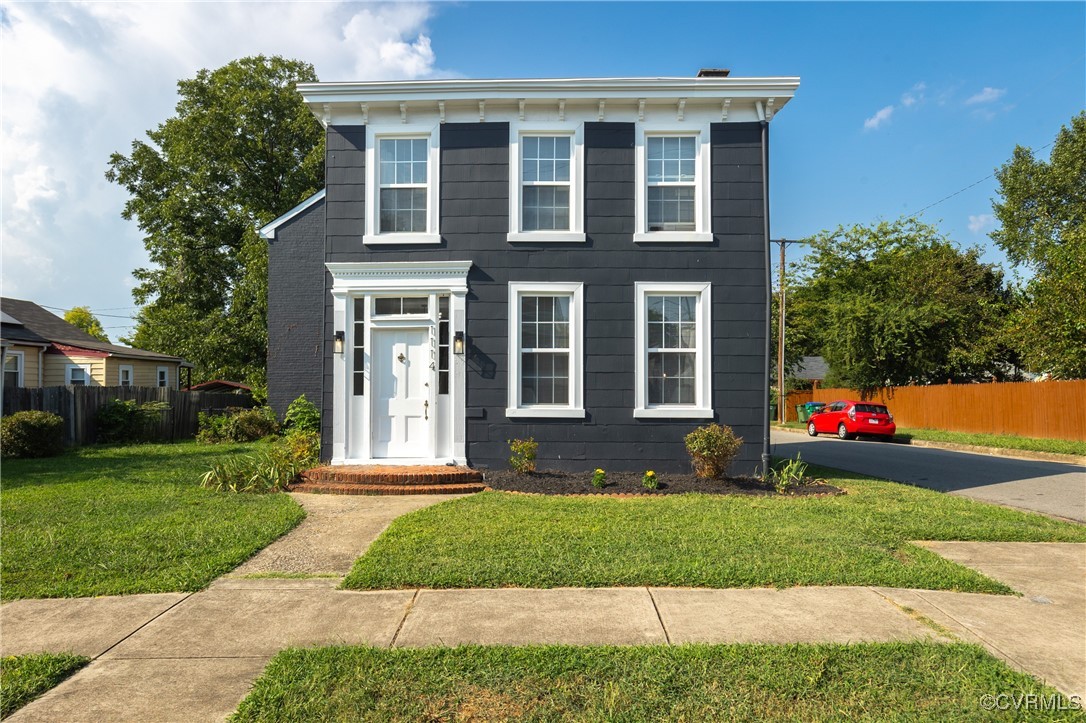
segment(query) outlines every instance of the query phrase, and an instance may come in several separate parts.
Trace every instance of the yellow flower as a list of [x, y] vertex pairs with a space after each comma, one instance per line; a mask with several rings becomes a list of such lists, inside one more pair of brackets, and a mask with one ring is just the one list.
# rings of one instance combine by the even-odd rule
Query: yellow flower
[[655, 477], [656, 475], [656, 473], [654, 471], [650, 470], [646, 472], [646, 476], [651, 477]]
[[602, 469], [598, 468], [594, 471], [598, 474], [603, 474], [606, 472]]

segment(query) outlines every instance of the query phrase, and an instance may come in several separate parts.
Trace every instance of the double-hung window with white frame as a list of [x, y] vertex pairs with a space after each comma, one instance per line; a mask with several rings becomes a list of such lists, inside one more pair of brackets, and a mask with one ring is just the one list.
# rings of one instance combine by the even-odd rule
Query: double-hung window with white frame
[[169, 367], [163, 366], [159, 366], [157, 369], [157, 386], [161, 388], [170, 386], [169, 373]]
[[25, 357], [24, 352], [18, 351], [6, 351], [4, 355], [3, 366], [3, 386], [11, 388], [16, 388], [23, 387], [24, 382]]
[[133, 365], [120, 365], [118, 371], [118, 384], [122, 387], [129, 387], [133, 386], [133, 378], [134, 370]]
[[507, 417], [560, 417], [583, 418], [583, 283], [512, 282], [509, 286], [509, 380]]
[[711, 418], [713, 414], [711, 400], [711, 283], [644, 283], [635, 283], [635, 354], [635, 417], [690, 418]]
[[438, 178], [439, 154], [437, 129], [408, 126], [390, 127], [368, 127], [366, 159], [367, 168], [366, 189], [366, 226], [363, 240], [364, 244], [406, 244], [441, 243], [438, 228]]
[[521, 125], [513, 122], [510, 131], [510, 230], [508, 236], [509, 242], [584, 242], [582, 165], [583, 161], [583, 124], [573, 128], [565, 124], [541, 124]]
[[92, 384], [91, 364], [67, 364], [65, 368], [65, 384], [76, 386], [88, 386]]
[[635, 196], [636, 231], [633, 239], [637, 242], [711, 242], [710, 161], [709, 125], [705, 124], [688, 130], [660, 130], [639, 125], [637, 130], [636, 153], [637, 184]]

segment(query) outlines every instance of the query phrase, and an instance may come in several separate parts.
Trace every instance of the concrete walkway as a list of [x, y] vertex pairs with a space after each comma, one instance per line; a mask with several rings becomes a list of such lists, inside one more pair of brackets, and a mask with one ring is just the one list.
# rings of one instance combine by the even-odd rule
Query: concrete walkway
[[[199, 593], [50, 600], [21, 600], [0, 606], [1, 654], [71, 651], [94, 658], [89, 666], [13, 716], [11, 721], [183, 721], [222, 720], [236, 708], [271, 657], [284, 647], [338, 644], [408, 647], [470, 644], [678, 644], [690, 642], [841, 642], [960, 639], [980, 643], [1018, 668], [1035, 674], [1069, 694], [1086, 695], [1086, 545], [1014, 543], [926, 543], [933, 550], [1022, 590], [1024, 597], [853, 587], [721, 590], [654, 588], [338, 591], [339, 578], [247, 578], [235, 573]], [[307, 547], [286, 537], [245, 566], [268, 573], [277, 559], [297, 572], [314, 570], [345, 573], [356, 553], [326, 556], [299, 552]], [[397, 504], [425, 504], [401, 499], [328, 515], [369, 519]], [[325, 500], [303, 500], [313, 519]], [[344, 547], [357, 546], [362, 538], [356, 535]], [[371, 520], [374, 537], [383, 525]]]

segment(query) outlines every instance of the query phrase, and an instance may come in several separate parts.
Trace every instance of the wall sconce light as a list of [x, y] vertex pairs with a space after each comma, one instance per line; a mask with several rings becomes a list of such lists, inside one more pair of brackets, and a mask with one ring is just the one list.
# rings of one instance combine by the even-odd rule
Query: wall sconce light
[[461, 355], [464, 353], [465, 343], [464, 331], [458, 331], [454, 333], [453, 342], [453, 353], [457, 355]]
[[345, 340], [345, 335], [343, 331], [336, 331], [334, 334], [334, 353], [341, 356], [344, 352]]

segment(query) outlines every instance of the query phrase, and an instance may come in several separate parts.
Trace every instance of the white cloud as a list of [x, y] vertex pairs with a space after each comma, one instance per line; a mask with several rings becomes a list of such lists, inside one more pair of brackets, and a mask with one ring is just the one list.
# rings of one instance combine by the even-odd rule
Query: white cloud
[[908, 108], [920, 103], [923, 103], [926, 98], [925, 91], [927, 87], [925, 82], [922, 81], [915, 84], [910, 90], [905, 92], [901, 98], [901, 102], [902, 106]]
[[995, 228], [996, 222], [994, 215], [990, 214], [980, 214], [978, 215], [969, 215], [968, 220], [968, 228], [971, 233], [976, 234], [985, 233]]
[[864, 126], [865, 130], [873, 130], [878, 128], [890, 119], [894, 110], [894, 106], [890, 105], [882, 108], [871, 117], [864, 121]]
[[103, 178], [111, 152], [127, 152], [131, 142], [174, 113], [177, 81], [247, 55], [276, 54], [312, 62], [321, 80], [355, 80], [430, 77], [449, 74], [438, 69], [426, 26], [434, 10], [427, 4], [282, 3], [5, 3], [0, 11], [3, 36], [0, 59], [3, 102], [0, 135], [4, 155], [2, 174], [2, 293], [56, 306], [87, 304], [95, 308], [131, 306], [131, 270], [147, 263], [139, 228], [119, 216], [127, 194]]
[[985, 87], [980, 91], [964, 101], [965, 105], [973, 105], [990, 103], [999, 99], [1005, 95], [1007, 91], [1005, 88], [999, 88]]

